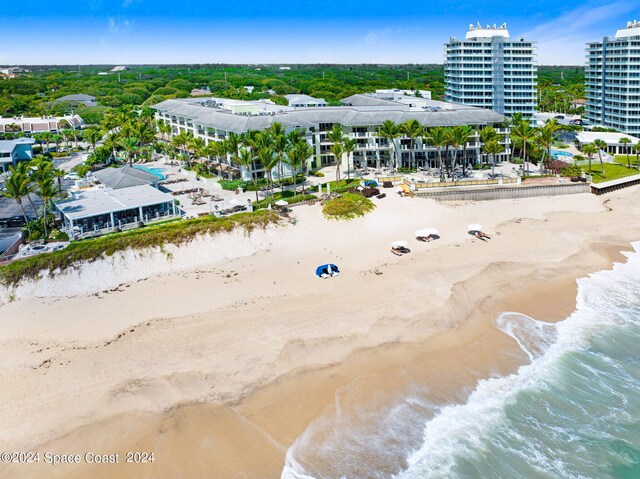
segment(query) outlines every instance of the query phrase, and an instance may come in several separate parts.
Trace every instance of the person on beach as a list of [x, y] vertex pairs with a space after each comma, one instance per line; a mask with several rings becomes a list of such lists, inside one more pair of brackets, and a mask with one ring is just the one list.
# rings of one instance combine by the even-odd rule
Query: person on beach
[[485, 233], [481, 231], [476, 231], [475, 234], [475, 236], [479, 239], [483, 241], [488, 241], [486, 240], [491, 239], [491, 237]]

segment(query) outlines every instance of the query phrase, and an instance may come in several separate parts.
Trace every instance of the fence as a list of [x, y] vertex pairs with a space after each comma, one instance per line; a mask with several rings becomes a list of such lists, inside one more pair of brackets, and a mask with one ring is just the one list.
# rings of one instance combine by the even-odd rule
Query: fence
[[513, 178], [492, 179], [484, 180], [471, 180], [448, 182], [429, 182], [420, 181], [412, 182], [405, 178], [402, 178], [402, 183], [408, 186], [416, 192], [422, 189], [445, 188], [450, 188], [454, 187], [458, 188], [462, 187], [502, 185], [513, 184], [517, 184], [519, 179]]
[[590, 193], [590, 185], [586, 183], [576, 183], [574, 184], [504, 187], [473, 189], [461, 189], [445, 191], [430, 191], [416, 192], [416, 196], [423, 198], [429, 198], [441, 201], [477, 201], [520, 198], [546, 196], [553, 196], [586, 193]]
[[390, 182], [394, 184], [401, 183], [404, 179], [404, 178], [400, 176], [378, 176], [380, 177], [376, 177], [376, 181], [377, 181], [379, 185], [381, 185], [385, 182]]
[[591, 192], [597, 195], [601, 195], [617, 190], [633, 186], [640, 184], [640, 174], [639, 174], [605, 182], [597, 184], [591, 184]]

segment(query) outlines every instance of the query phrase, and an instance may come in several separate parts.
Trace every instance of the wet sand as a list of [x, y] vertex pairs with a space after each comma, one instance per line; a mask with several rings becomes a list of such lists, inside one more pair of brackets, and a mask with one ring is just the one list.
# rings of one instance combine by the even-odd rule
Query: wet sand
[[[575, 308], [576, 278], [609, 267], [634, 238], [618, 236], [615, 226], [623, 216], [628, 222], [618, 230], [627, 231], [629, 222], [640, 224], [636, 213], [611, 217], [588, 196], [591, 207], [584, 213], [549, 212], [534, 220], [504, 219], [491, 243], [483, 244], [462, 236], [436, 246], [423, 257], [419, 251], [405, 263], [379, 264], [361, 261], [361, 278], [351, 277], [350, 305], [326, 303], [326, 299], [341, 294], [342, 283], [320, 282], [329, 289], [321, 294], [303, 289], [300, 298], [284, 296], [225, 310], [224, 321], [199, 313], [174, 320], [152, 318], [148, 302], [135, 318], [133, 332], [117, 317], [118, 331], [129, 333], [106, 346], [88, 346], [89, 341], [111, 336], [108, 323], [93, 333], [81, 325], [77, 332], [61, 328], [55, 332], [60, 365], [27, 373], [19, 352], [23, 340], [44, 341], [31, 330], [17, 333], [4, 343], [10, 353], [2, 375], [18, 387], [21, 373], [27, 381], [61, 381], [61, 409], [44, 408], [35, 395], [24, 403], [40, 409], [44, 423], [28, 425], [41, 438], [51, 415], [50, 437], [33, 442], [38, 451], [118, 453], [122, 462], [127, 451], [154, 452], [154, 463], [106, 465], [13, 465], [0, 470], [13, 477], [280, 477], [288, 448], [306, 431], [312, 442], [321, 443], [333, 427], [350, 426], [365, 410], [373, 416], [417, 387], [429, 386], [428, 398], [436, 405], [463, 402], [479, 379], [511, 373], [528, 360], [513, 340], [493, 327], [491, 319], [501, 311], [517, 311], [545, 321], [558, 321]], [[303, 325], [318, 323], [310, 333], [294, 332], [300, 338], [278, 349], [277, 361], [255, 348], [259, 343], [249, 336], [251, 331], [262, 327], [261, 335], [281, 334], [275, 325], [300, 322], [300, 302], [325, 308], [328, 317], [306, 317]], [[180, 394], [169, 392], [152, 382], [129, 381], [123, 388], [121, 377], [139, 378], [142, 366], [151, 379], [161, 371], [174, 372]], [[114, 299], [127, 302], [130, 295], [162, 295], [163, 285], [154, 280], [101, 299], [108, 304]], [[258, 257], [234, 263], [231, 267], [240, 272], [239, 291], [229, 290], [234, 301], [242, 301], [241, 291], [266, 279], [262, 275], [247, 281], [249, 263], [255, 267]], [[238, 335], [223, 337], [215, 347], [201, 334], [214, 328], [218, 336], [243, 319], [263, 314], [267, 307], [275, 308], [280, 317], [260, 316], [258, 321], [238, 324]], [[28, 305], [31, 312], [50, 307], [53, 317], [61, 318], [71, 305], [85, 304], [85, 298], [63, 302]], [[321, 471], [337, 458], [302, 447], [299, 454]], [[93, 389], [112, 389], [113, 376], [119, 386], [116, 403], [88, 395]], [[162, 279], [169, 289], [183, 283], [196, 290], [203, 286], [190, 276]], [[584, 232], [595, 219], [607, 221], [606, 228], [589, 238]], [[525, 241], [536, 230], [548, 241], [544, 250]], [[73, 395], [73, 386], [94, 379], [98, 381], [82, 396]], [[223, 389], [217, 399], [201, 394], [203, 383]], [[205, 307], [185, 294], [182, 311]], [[426, 309], [414, 296], [428, 287], [430, 307]], [[383, 297], [385, 305], [364, 315], [366, 307]], [[97, 364], [95, 372], [85, 373], [81, 361]], [[67, 376], [63, 360], [74, 366], [75, 375]], [[531, 215], [536, 206], [528, 202], [523, 216]], [[60, 427], [59, 417], [69, 417], [68, 429]], [[230, 350], [238, 357], [216, 361]], [[138, 364], [143, 356], [144, 351], [154, 363]], [[91, 396], [100, 400], [91, 409], [86, 407]], [[634, 198], [622, 193], [620, 207]], [[71, 415], [74, 399], [81, 414]], [[294, 288], [298, 276], [293, 278], [285, 287]], [[248, 364], [245, 355], [253, 349], [255, 353]], [[419, 272], [430, 271], [425, 284]], [[75, 345], [71, 350], [60, 347], [63, 342]], [[366, 341], [358, 338], [357, 331], [365, 331]], [[4, 432], [3, 447], [9, 443], [9, 434]], [[113, 371], [99, 366], [113, 362]], [[220, 368], [218, 377], [211, 370], [211, 365]], [[561, 238], [568, 223], [571, 233]], [[159, 411], [149, 406], [153, 401], [161, 407]], [[158, 355], [152, 350], [154, 342], [159, 348]], [[574, 206], [566, 197], [562, 204]], [[336, 421], [336, 403], [341, 416]], [[199, 271], [200, 278], [212, 274]], [[4, 311], [16, 311], [11, 304]]]

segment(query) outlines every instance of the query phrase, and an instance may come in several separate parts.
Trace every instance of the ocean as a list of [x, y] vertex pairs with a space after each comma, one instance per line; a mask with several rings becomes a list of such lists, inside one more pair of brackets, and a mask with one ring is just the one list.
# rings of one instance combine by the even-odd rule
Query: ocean
[[[341, 419], [339, 403], [335, 413], [310, 427], [288, 451], [282, 478], [384, 478], [407, 479], [448, 478], [516, 478], [640, 479], [640, 255], [638, 243], [626, 262], [579, 280], [576, 310], [562, 322], [548, 323], [513, 312], [500, 314], [494, 321], [495, 327], [515, 339], [530, 360], [515, 373], [481, 380], [462, 402], [451, 401], [446, 405], [429, 400], [428, 385], [413, 385], [414, 390], [383, 409], [382, 415], [358, 414], [346, 421]], [[314, 437], [323, 437], [322, 442], [314, 443]]]

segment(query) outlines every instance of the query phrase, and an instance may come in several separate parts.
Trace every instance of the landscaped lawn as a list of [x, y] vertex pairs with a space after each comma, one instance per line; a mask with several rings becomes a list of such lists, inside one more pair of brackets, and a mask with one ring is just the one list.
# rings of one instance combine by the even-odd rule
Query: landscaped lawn
[[[616, 163], [627, 165], [627, 156], [625, 155], [615, 155], [614, 159]], [[632, 167], [638, 166], [637, 165], [637, 160], [635, 154], [630, 154], [629, 156], [629, 160]]]
[[[625, 165], [609, 163], [605, 163], [606, 178], [603, 178], [601, 164], [594, 162], [591, 173], [592, 174], [594, 183], [600, 183], [605, 181], [609, 181], [625, 177], [639, 174], [638, 170], [634, 167], [630, 168], [626, 167], [626, 159], [625, 161]], [[586, 171], [588, 169], [583, 167]]]

